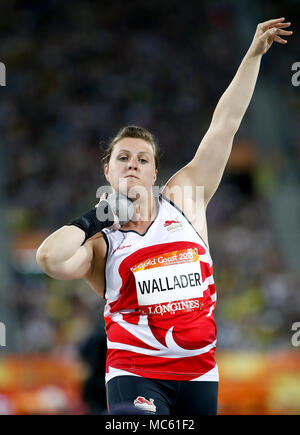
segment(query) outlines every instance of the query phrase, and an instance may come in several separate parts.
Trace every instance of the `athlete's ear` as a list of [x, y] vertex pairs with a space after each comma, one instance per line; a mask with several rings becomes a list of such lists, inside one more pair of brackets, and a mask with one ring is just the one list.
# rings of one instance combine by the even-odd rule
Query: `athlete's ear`
[[107, 181], [109, 182], [109, 176], [108, 174], [109, 166], [108, 164], [104, 164], [104, 174]]
[[153, 180], [153, 186], [155, 184], [157, 177], [158, 171], [156, 168], [154, 173]]

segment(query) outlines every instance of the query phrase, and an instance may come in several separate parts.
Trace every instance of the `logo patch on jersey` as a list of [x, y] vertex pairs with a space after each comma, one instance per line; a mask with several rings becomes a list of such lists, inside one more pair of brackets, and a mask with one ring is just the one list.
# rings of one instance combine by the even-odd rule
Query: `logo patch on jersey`
[[183, 228], [183, 225], [180, 221], [176, 220], [167, 220], [164, 222], [164, 226], [167, 230], [168, 231], [176, 231]]
[[121, 246], [117, 247], [119, 248], [114, 249], [112, 253], [114, 254], [117, 250], [120, 250], [131, 247], [133, 245], [125, 245]]
[[154, 404], [154, 399], [151, 398], [148, 400], [141, 396], [138, 396], [137, 399], [134, 400], [134, 406], [138, 408], [145, 411], [156, 412], [156, 407]]
[[[197, 248], [190, 248], [181, 250], [174, 251], [152, 257], [131, 268], [135, 278], [137, 297], [140, 308], [143, 313], [154, 314], [163, 314], [167, 312], [174, 312], [180, 310], [194, 310], [201, 309], [199, 301], [203, 296], [202, 281], [199, 256]], [[163, 306], [167, 307], [164, 310]]]

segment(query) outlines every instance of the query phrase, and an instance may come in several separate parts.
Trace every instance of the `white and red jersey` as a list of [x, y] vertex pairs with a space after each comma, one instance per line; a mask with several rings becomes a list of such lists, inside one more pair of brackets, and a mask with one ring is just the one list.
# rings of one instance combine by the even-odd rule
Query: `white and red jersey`
[[208, 248], [183, 213], [165, 198], [159, 197], [157, 216], [143, 236], [132, 230], [127, 231], [103, 229], [108, 248], [105, 273], [106, 287], [105, 295], [106, 303], [104, 314], [106, 326], [107, 346], [106, 381], [120, 375], [132, 375], [167, 380], [218, 381], [218, 370], [214, 356], [216, 344], [216, 325], [214, 319], [214, 311], [216, 300], [216, 292], [212, 272], [212, 262]]

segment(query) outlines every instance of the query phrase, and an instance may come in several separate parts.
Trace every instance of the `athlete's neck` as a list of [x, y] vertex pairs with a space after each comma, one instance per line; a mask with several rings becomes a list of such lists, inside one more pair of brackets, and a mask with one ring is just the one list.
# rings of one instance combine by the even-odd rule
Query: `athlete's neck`
[[156, 201], [152, 193], [150, 194], [148, 198], [143, 199], [142, 197], [141, 197], [137, 199], [133, 202], [134, 204], [135, 212], [132, 221], [134, 224], [138, 225], [139, 223], [152, 221], [155, 218], [157, 210], [157, 206]]

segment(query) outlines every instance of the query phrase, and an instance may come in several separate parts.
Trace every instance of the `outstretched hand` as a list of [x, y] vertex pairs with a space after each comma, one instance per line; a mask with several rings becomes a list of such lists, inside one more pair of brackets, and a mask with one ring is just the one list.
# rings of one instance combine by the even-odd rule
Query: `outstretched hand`
[[254, 37], [249, 50], [252, 55], [262, 55], [266, 53], [269, 49], [274, 41], [275, 41], [281, 44], [285, 44], [288, 42], [280, 36], [290, 36], [294, 32], [283, 30], [292, 24], [289, 22], [284, 22], [285, 18], [280, 18], [278, 19], [274, 19], [258, 24]]

